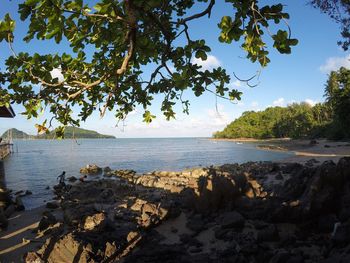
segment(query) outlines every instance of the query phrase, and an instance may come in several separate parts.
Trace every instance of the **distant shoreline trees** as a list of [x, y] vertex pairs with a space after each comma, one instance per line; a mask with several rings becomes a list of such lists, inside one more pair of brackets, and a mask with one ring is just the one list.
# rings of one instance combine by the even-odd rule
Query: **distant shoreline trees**
[[251, 111], [244, 112], [241, 117], [237, 119], [225, 127], [223, 131], [216, 132], [213, 136], [215, 138], [254, 138], [258, 139], [277, 138], [319, 138], [321, 137], [333, 139], [339, 139], [350, 138], [350, 70], [345, 68], [340, 68], [338, 71], [330, 73], [325, 92], [326, 102], [316, 104], [314, 107], [306, 103], [295, 103], [285, 107], [270, 107], [262, 111], [257, 112]]

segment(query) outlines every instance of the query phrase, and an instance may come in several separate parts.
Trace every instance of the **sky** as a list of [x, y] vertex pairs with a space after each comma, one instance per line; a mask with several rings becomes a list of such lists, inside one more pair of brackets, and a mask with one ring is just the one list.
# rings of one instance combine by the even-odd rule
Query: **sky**
[[[271, 63], [259, 73], [259, 78], [252, 84], [259, 84], [252, 89], [233, 77], [233, 72], [241, 79], [249, 78], [260, 70], [260, 66], [252, 63], [245, 58], [244, 54], [237, 43], [229, 44], [223, 44], [218, 41], [219, 30], [217, 24], [223, 15], [233, 15], [233, 11], [221, 0], [214, 8], [210, 19], [205, 18], [199, 21], [189, 23], [191, 38], [204, 38], [212, 50], [206, 61], [197, 61], [203, 68], [208, 69], [219, 66], [223, 66], [232, 77], [231, 86], [236, 88], [243, 92], [242, 100], [237, 103], [232, 103], [226, 100], [220, 99], [209, 93], [198, 98], [189, 92], [184, 93], [185, 98], [190, 100], [190, 115], [181, 113], [181, 107], [176, 107], [177, 113], [176, 120], [166, 121], [160, 111], [161, 96], [156, 98], [150, 110], [157, 117], [150, 125], [142, 122], [143, 108], [136, 108], [123, 123], [117, 122], [112, 113], [107, 113], [102, 120], [97, 112], [90, 117], [85, 123], [81, 123], [82, 128], [95, 130], [101, 133], [113, 135], [119, 138], [148, 137], [209, 137], [216, 131], [221, 130], [245, 111], [252, 110], [259, 111], [271, 106], [285, 106], [291, 103], [305, 101], [311, 104], [324, 101], [324, 88], [329, 72], [342, 66], [350, 68], [350, 54], [342, 50], [336, 43], [341, 39], [339, 25], [334, 22], [326, 15], [306, 4], [306, 1], [276, 1], [268, 0], [259, 2], [265, 4], [283, 3], [286, 12], [290, 14], [289, 26], [292, 30], [292, 37], [299, 39], [299, 44], [292, 49], [292, 55], [283, 55], [270, 48], [270, 55]], [[69, 52], [67, 45], [58, 46], [51, 42], [45, 42], [35, 41], [28, 43], [21, 41], [26, 31], [25, 24], [18, 22], [16, 26], [14, 47], [17, 52], [21, 51], [47, 53]], [[31, 134], [36, 134], [35, 124], [46, 118], [45, 114], [37, 119], [28, 120], [20, 114], [24, 109], [19, 105], [12, 105], [17, 115], [14, 119], [0, 119], [0, 134], [9, 128], [16, 128]], [[19, 20], [16, 12], [19, 1], [0, 0], [0, 19], [8, 12], [14, 19]], [[4, 69], [4, 61], [11, 53], [6, 43], [0, 43], [0, 68]]]

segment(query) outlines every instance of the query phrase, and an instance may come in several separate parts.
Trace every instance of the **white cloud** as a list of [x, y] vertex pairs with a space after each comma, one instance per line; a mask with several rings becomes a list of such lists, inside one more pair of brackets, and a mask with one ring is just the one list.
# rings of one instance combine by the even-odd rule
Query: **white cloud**
[[241, 87], [242, 85], [241, 81], [237, 80], [231, 83], [232, 85], [237, 87]]
[[328, 73], [331, 71], [335, 71], [339, 69], [341, 67], [350, 68], [350, 54], [344, 57], [331, 57], [327, 59], [326, 63], [320, 66], [320, 71], [324, 73]]
[[245, 105], [245, 103], [240, 101], [239, 102], [238, 101], [236, 105], [239, 107], [244, 107]]
[[209, 70], [217, 67], [221, 65], [221, 63], [216, 57], [212, 55], [208, 55], [207, 58], [207, 60], [203, 60], [199, 58], [194, 58], [192, 61], [193, 64], [198, 64], [196, 65], [202, 66], [202, 70]]
[[209, 109], [207, 110], [207, 114], [210, 120], [210, 124], [209, 125], [214, 127], [218, 126], [219, 127], [224, 126], [228, 124], [230, 120], [229, 121], [229, 116], [224, 110], [224, 106], [220, 104], [214, 109]]
[[259, 103], [256, 101], [254, 101], [250, 104], [252, 105], [250, 106], [255, 108], [259, 106]]
[[61, 68], [55, 68], [51, 71], [50, 72], [52, 79], [58, 78], [59, 83], [60, 82], [63, 82], [64, 80], [64, 76], [63, 76]]
[[318, 102], [311, 99], [306, 99], [304, 102], [308, 104], [313, 107], [314, 105], [318, 103]]
[[225, 109], [223, 105], [219, 104], [216, 107], [203, 109], [199, 114], [193, 115], [178, 114], [175, 120], [166, 121], [164, 117], [160, 115], [149, 124], [147, 124], [138, 119], [132, 119], [134, 118], [127, 119], [121, 129], [115, 129], [108, 128], [107, 134], [111, 133], [118, 137], [175, 137], [190, 136], [194, 137], [201, 136], [210, 136], [215, 132], [222, 129], [240, 114], [236, 114], [228, 113]]
[[284, 106], [285, 104], [285, 99], [281, 97], [281, 98], [276, 99], [278, 100], [273, 101], [273, 106]]

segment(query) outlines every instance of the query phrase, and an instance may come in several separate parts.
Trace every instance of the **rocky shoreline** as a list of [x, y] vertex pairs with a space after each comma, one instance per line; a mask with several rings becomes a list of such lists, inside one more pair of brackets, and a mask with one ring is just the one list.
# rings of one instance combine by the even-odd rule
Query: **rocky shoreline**
[[[114, 171], [108, 168], [102, 169], [96, 166], [86, 166], [80, 171], [88, 176], [67, 184], [61, 184], [54, 187], [57, 200], [48, 204], [36, 231], [47, 240], [42, 246], [24, 255], [24, 262], [184, 262], [350, 262], [350, 158], [344, 157], [337, 163], [330, 161], [322, 163], [312, 159], [304, 165], [296, 163], [253, 162], [242, 164], [228, 164], [223, 166], [191, 169], [180, 172], [155, 172], [141, 175], [129, 170]], [[105, 173], [104, 178], [99, 180], [86, 180], [101, 172]], [[56, 215], [58, 210], [62, 210], [63, 218]]]

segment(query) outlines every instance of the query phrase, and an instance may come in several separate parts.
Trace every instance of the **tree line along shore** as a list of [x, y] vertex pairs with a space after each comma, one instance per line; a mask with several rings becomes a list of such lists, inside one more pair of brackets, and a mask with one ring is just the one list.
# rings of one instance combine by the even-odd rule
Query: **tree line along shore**
[[350, 139], [350, 70], [345, 68], [341, 68], [337, 71], [331, 72], [325, 88], [325, 93], [326, 101], [323, 103], [318, 103], [313, 106], [307, 103], [294, 103], [286, 107], [270, 107], [262, 111], [248, 111], [243, 113], [242, 116], [232, 122], [221, 131], [214, 133], [213, 138], [220, 138], [236, 139], [243, 138], [261, 139], [278, 138], [291, 138], [295, 139], [308, 138], [324, 138], [340, 140]]

